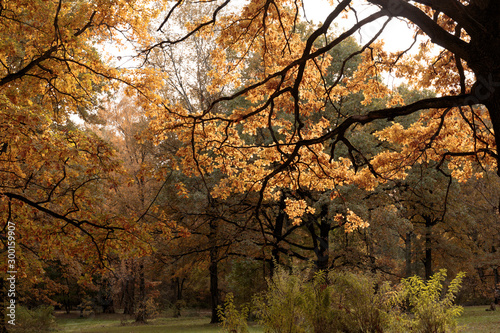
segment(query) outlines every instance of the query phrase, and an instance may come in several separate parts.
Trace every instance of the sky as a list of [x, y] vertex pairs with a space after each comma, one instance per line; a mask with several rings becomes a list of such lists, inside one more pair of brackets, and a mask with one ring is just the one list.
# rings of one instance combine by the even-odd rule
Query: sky
[[[406, 50], [413, 42], [413, 33], [405, 23], [397, 19], [393, 19], [386, 27], [381, 37], [385, 42], [385, 49], [388, 51]], [[303, 0], [307, 19], [312, 20], [316, 23], [323, 22], [328, 15], [335, 8], [325, 0]], [[386, 18], [383, 18], [376, 21], [362, 29], [356, 36], [361, 44], [365, 43], [371, 39], [381, 28]], [[359, 3], [357, 7], [358, 11], [358, 15], [361, 19], [377, 11], [377, 7], [367, 4], [362, 1], [356, 1]], [[348, 20], [337, 20], [334, 22], [345, 23], [344, 28], [350, 28], [355, 22], [354, 17], [352, 14]]]
[[[384, 40], [384, 49], [390, 52], [394, 52], [407, 50], [413, 44], [414, 32], [406, 23], [399, 19], [393, 18], [388, 24], [379, 38]], [[307, 19], [317, 23], [323, 22], [329, 14], [333, 11], [335, 7], [329, 4], [329, 0], [303, 0]], [[365, 26], [353, 36], [357, 38], [359, 44], [363, 45], [372, 39], [380, 30], [387, 18], [384, 17]], [[370, 15], [379, 10], [376, 6], [367, 4], [364, 0], [354, 0], [359, 20]], [[396, 87], [405, 81], [388, 73], [383, 74], [383, 82], [389, 87]], [[352, 14], [346, 19], [338, 19], [334, 21], [338, 24], [340, 29], [346, 30], [352, 27], [356, 21]], [[415, 44], [409, 53], [418, 52], [418, 44]], [[419, 36], [417, 41], [422, 42], [427, 37]]]
[[[413, 33], [404, 22], [393, 19], [386, 27], [381, 37], [385, 42], [385, 50], [392, 51], [405, 50], [410, 46], [413, 40]], [[307, 18], [315, 23], [323, 22], [328, 15], [334, 10], [334, 6], [330, 5], [328, 0], [303, 0]], [[123, 50], [119, 51], [109, 45], [103, 47], [102, 52], [114, 56], [119, 67], [131, 67], [135, 66], [134, 59], [134, 50], [125, 51]], [[381, 19], [363, 28], [360, 32], [355, 34], [355, 36], [360, 44], [364, 44], [368, 41], [378, 32], [385, 20]], [[361, 19], [377, 11], [376, 6], [367, 5], [363, 0], [353, 0], [357, 3], [358, 15]], [[334, 21], [339, 24], [345, 23], [339, 28], [349, 29], [355, 22], [354, 17], [351, 17], [346, 20], [339, 19]], [[386, 84], [390, 86], [400, 83], [389, 75], [386, 79]], [[75, 115], [73, 120], [80, 123]]]

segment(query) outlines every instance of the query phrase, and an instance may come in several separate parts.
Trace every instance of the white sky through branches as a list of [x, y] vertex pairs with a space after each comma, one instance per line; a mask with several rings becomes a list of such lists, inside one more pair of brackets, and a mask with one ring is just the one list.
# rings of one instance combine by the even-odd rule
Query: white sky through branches
[[[413, 32], [406, 23], [395, 18], [390, 21], [381, 36], [385, 43], [385, 49], [388, 51], [400, 51], [405, 50], [413, 43]], [[328, 15], [335, 8], [326, 0], [303, 0], [307, 19], [317, 23], [323, 22]], [[359, 32], [354, 35], [360, 44], [366, 43], [379, 31], [386, 19], [382, 18], [365, 27]], [[378, 8], [360, 1], [356, 5], [358, 18], [362, 19], [378, 10]], [[347, 20], [335, 20], [339, 25], [339, 29], [348, 29], [356, 22], [352, 12]]]

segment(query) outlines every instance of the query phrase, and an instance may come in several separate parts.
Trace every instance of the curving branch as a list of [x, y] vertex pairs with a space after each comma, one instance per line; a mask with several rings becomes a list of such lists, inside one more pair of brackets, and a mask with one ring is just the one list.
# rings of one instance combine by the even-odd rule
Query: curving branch
[[425, 33], [430, 37], [431, 41], [454, 53], [464, 60], [469, 61], [471, 58], [470, 49], [468, 44], [456, 36], [451, 34], [445, 30], [432, 19], [419, 9], [406, 1], [400, 0], [367, 0], [371, 3], [377, 5], [386, 10], [392, 15], [398, 17], [403, 17], [409, 20], [415, 24]]
[[467, 31], [469, 35], [475, 35], [489, 32], [488, 31], [487, 28], [483, 25], [471, 15], [469, 5], [467, 6], [463, 5], [460, 1], [454, 0], [442, 0], [438, 1], [430, 0], [416, 0], [415, 2], [422, 4], [444, 14], [453, 20], [460, 23], [461, 26]]

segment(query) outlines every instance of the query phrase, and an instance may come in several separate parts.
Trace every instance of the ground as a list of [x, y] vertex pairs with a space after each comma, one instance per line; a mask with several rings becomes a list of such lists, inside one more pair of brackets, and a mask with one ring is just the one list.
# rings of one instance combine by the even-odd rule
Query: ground
[[[179, 318], [161, 317], [150, 321], [149, 325], [134, 325], [132, 318], [118, 314], [107, 315], [107, 314], [93, 316], [89, 318], [80, 319], [77, 312], [68, 315], [63, 313], [56, 313], [56, 319], [61, 332], [109, 333], [144, 333], [163, 332], [176, 333], [180, 332], [195, 333], [212, 333], [221, 332], [220, 326], [209, 324], [210, 320], [209, 314], [205, 311], [188, 311], [184, 317]], [[485, 306], [476, 306], [472, 307], [466, 307], [463, 315], [457, 320], [461, 327], [460, 332], [469, 333], [500, 333], [500, 310], [494, 311], [484, 311], [489, 307]], [[256, 326], [250, 326], [250, 333], [263, 332]]]

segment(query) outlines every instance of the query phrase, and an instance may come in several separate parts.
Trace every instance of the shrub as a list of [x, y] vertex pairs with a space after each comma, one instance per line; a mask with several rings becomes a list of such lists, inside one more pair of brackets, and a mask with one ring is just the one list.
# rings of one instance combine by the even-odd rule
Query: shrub
[[455, 298], [460, 288], [460, 285], [465, 274], [460, 272], [455, 279], [451, 282], [445, 293], [443, 283], [446, 278], [446, 270], [441, 270], [435, 274], [426, 282], [417, 276], [412, 277], [403, 280], [399, 291], [395, 293], [391, 303], [394, 305], [391, 317], [391, 330], [395, 332], [400, 332], [405, 331], [427, 333], [435, 333], [456, 332], [456, 323], [455, 318], [461, 315], [463, 308], [454, 304]]
[[464, 274], [459, 274], [448, 287], [447, 292], [443, 293], [443, 284], [447, 273], [443, 270], [436, 274], [427, 282], [418, 277], [404, 279], [399, 287], [393, 288], [386, 283], [379, 287], [375, 283], [369, 276], [347, 272], [342, 272], [327, 274], [323, 272], [315, 273], [311, 279], [310, 269], [299, 273], [295, 268], [290, 272], [280, 267], [268, 282], [268, 291], [254, 298], [254, 311], [265, 332], [280, 333], [297, 333], [308, 332], [321, 333], [332, 332], [355, 333], [404, 332], [439, 333], [454, 332], [456, 328], [455, 317], [460, 315], [462, 308], [453, 304]]
[[248, 333], [247, 318], [249, 310], [245, 307], [239, 312], [234, 304], [234, 297], [232, 293], [227, 293], [225, 300], [224, 307], [219, 306], [217, 310], [218, 310], [218, 315], [221, 320], [223, 329], [224, 332], [235, 333]]
[[382, 303], [375, 293], [374, 284], [368, 277], [351, 273], [337, 273], [328, 275], [324, 272], [315, 273], [312, 279], [306, 279], [311, 274], [309, 269], [299, 274], [296, 270], [291, 273], [280, 267], [269, 283], [269, 291], [255, 298], [255, 312], [266, 332], [298, 332], [312, 332], [316, 333], [337, 332], [355, 333], [360, 332], [382, 332], [382, 328], [385, 322]]
[[78, 308], [80, 311], [80, 317], [84, 317], [86, 318], [95, 315], [95, 307], [94, 302], [89, 298], [91, 297], [86, 296], [78, 306]]
[[265, 332], [269, 332], [278, 333], [282, 332], [293, 333], [299, 333], [306, 332], [307, 328], [307, 324], [305, 318], [308, 311], [305, 304], [304, 289], [306, 285], [305, 274], [300, 274], [294, 270], [291, 274], [285, 268], [278, 266], [272, 278], [268, 280], [268, 290], [253, 298], [254, 312], [259, 322], [263, 327]]
[[144, 302], [141, 310], [144, 311], [144, 320], [156, 318], [159, 314], [159, 305], [156, 301], [154, 296], [153, 295], [149, 295]]
[[10, 331], [15, 332], [48, 332], [56, 329], [56, 325], [55, 318], [53, 314], [54, 309], [53, 306], [43, 305], [31, 310], [23, 306], [17, 306], [16, 311], [16, 326], [10, 326], [9, 324]]
[[[384, 328], [388, 323], [385, 304], [382, 293], [377, 293], [375, 288], [376, 284], [373, 279], [365, 275], [348, 272], [330, 273], [329, 297], [332, 299], [331, 306], [337, 309], [336, 323], [334, 332], [359, 333], [372, 333], [383, 332]], [[314, 331], [318, 333], [323, 331]]]

